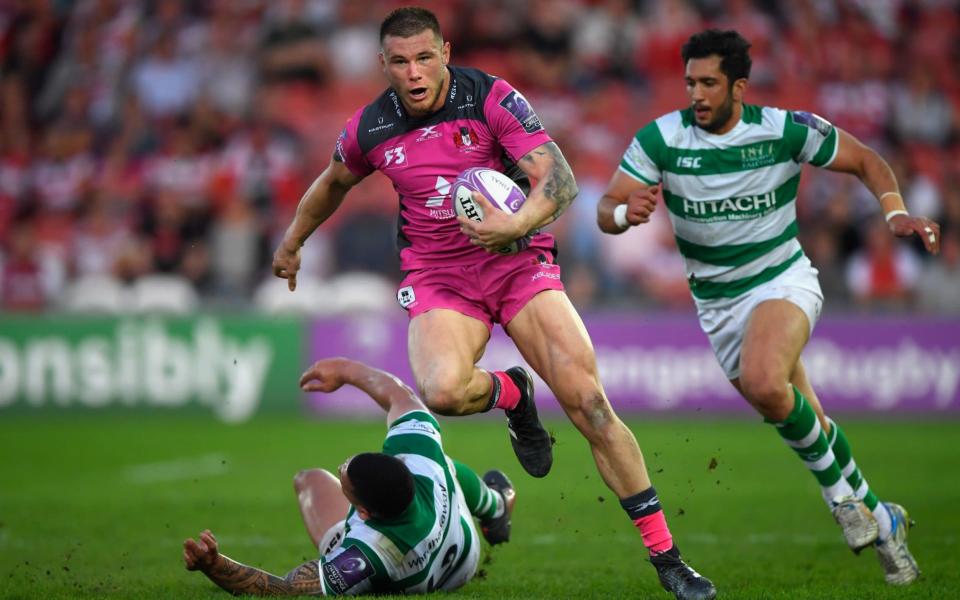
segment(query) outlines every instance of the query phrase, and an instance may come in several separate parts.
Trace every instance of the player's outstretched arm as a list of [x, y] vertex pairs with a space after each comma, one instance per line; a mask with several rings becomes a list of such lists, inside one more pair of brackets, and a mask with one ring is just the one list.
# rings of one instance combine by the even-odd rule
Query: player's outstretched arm
[[651, 186], [618, 170], [614, 174], [603, 196], [597, 206], [597, 224], [604, 233], [619, 234], [625, 231], [630, 227], [648, 222], [657, 204], [657, 194], [660, 186]]
[[362, 179], [351, 172], [335, 154], [328, 166], [311, 185], [300, 200], [295, 216], [274, 254], [272, 266], [274, 275], [288, 280], [289, 289], [294, 292], [296, 285], [296, 276], [300, 266], [299, 249], [316, 228], [332, 215], [342, 202], [349, 190]]
[[936, 254], [940, 251], [940, 229], [937, 223], [924, 217], [916, 217], [909, 215], [900, 192], [896, 178], [888, 163], [876, 152], [848, 133], [838, 128], [838, 146], [835, 158], [826, 168], [830, 170], [856, 175], [877, 198], [892, 233], [899, 237], [909, 237], [915, 234], [922, 240], [927, 251]]
[[202, 572], [212, 581], [226, 591], [239, 595], [272, 596], [322, 595], [323, 591], [317, 561], [306, 562], [291, 571], [282, 578], [262, 570], [239, 563], [219, 553], [218, 543], [210, 530], [206, 530], [199, 535], [198, 540], [188, 539], [184, 542], [184, 559], [186, 568], [191, 571], [198, 570]]
[[303, 391], [331, 393], [345, 384], [351, 385], [363, 391], [376, 401], [380, 407], [387, 411], [387, 424], [391, 424], [395, 419], [412, 410], [428, 410], [423, 403], [410, 388], [394, 376], [386, 372], [347, 358], [328, 358], [316, 362], [301, 376], [300, 385]]

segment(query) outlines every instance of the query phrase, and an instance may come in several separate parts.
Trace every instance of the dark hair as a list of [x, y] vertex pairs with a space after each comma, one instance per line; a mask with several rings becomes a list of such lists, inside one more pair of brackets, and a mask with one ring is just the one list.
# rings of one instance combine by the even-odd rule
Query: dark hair
[[442, 36], [438, 19], [432, 12], [426, 9], [417, 7], [403, 7], [393, 10], [381, 23], [379, 40], [381, 44], [386, 36], [393, 36], [406, 38], [414, 36], [427, 29], [432, 30], [436, 37], [442, 39]]
[[376, 518], [393, 519], [398, 517], [410, 506], [414, 496], [414, 477], [404, 463], [395, 457], [381, 453], [361, 453], [352, 458], [347, 467], [347, 476], [353, 488], [353, 492], [358, 502]]
[[749, 53], [751, 44], [736, 31], [732, 30], [723, 31], [716, 29], [709, 29], [692, 35], [682, 47], [681, 54], [685, 66], [691, 58], [706, 58], [713, 55], [717, 55], [721, 57], [720, 69], [728, 78], [730, 85], [738, 79], [749, 79], [752, 63]]

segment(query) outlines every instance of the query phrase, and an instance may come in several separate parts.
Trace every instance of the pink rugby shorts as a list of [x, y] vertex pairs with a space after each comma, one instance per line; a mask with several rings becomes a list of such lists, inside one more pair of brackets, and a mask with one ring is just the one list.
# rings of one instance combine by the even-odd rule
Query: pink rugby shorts
[[449, 309], [482, 321], [491, 330], [494, 323], [508, 324], [535, 295], [544, 290], [564, 290], [560, 277], [560, 266], [554, 263], [552, 252], [540, 248], [528, 248], [514, 255], [489, 255], [472, 265], [429, 268], [411, 271], [403, 280], [398, 291], [398, 301], [408, 312], [410, 319], [436, 308]]

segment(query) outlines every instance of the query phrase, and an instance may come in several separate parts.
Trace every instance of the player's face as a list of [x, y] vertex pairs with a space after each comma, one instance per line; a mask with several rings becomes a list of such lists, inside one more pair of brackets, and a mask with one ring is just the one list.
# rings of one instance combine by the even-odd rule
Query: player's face
[[706, 131], [717, 134], [725, 133], [735, 126], [740, 117], [740, 104], [746, 83], [744, 79], [737, 80], [731, 87], [729, 79], [720, 69], [721, 57], [714, 55], [709, 57], [689, 59], [686, 66], [686, 88], [694, 114], [696, 125]]
[[450, 53], [450, 46], [448, 42], [444, 42], [429, 29], [410, 37], [388, 36], [384, 38], [380, 55], [380, 61], [391, 87], [396, 91], [408, 114], [416, 117], [425, 116], [440, 109], [443, 105], [448, 83], [448, 72], [446, 67]]

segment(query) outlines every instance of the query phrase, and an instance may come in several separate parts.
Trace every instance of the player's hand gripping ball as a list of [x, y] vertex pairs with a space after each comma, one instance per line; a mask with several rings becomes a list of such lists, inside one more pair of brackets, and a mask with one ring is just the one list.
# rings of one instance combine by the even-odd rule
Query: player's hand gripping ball
[[[457, 178], [451, 190], [456, 214], [477, 222], [484, 221], [484, 209], [473, 196], [473, 192], [478, 192], [488, 199], [494, 207], [509, 214], [513, 214], [520, 210], [526, 200], [526, 196], [518, 185], [505, 174], [489, 168], [475, 167], [464, 170]], [[530, 239], [528, 234], [497, 251], [502, 254], [514, 254], [528, 246]]]

